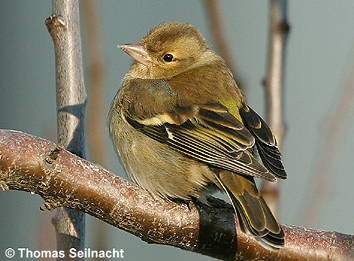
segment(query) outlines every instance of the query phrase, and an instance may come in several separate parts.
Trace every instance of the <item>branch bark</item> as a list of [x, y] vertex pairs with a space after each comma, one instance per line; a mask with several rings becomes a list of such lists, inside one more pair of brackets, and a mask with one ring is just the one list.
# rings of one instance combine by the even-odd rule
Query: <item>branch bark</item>
[[[273, 132], [277, 139], [278, 145], [282, 150], [285, 132], [283, 97], [283, 93], [285, 61], [285, 50], [287, 37], [290, 27], [287, 20], [287, 0], [270, 0], [269, 5], [269, 32], [267, 76], [265, 81], [266, 101], [266, 110], [267, 120]], [[264, 197], [274, 214], [278, 214], [279, 204], [279, 183], [263, 182], [261, 189], [261, 191]]]
[[[58, 143], [73, 153], [81, 157], [85, 157], [84, 146], [84, 117], [86, 102], [86, 93], [84, 85], [82, 67], [81, 45], [79, 21], [79, 4], [77, 0], [53, 0], [52, 15], [46, 19], [46, 25], [53, 40], [55, 52], [56, 86], [57, 108], [57, 131]], [[59, 208], [55, 217], [53, 223], [57, 232], [57, 243], [58, 249], [68, 251], [70, 248], [83, 249], [84, 243], [84, 213], [71, 209]]]
[[286, 236], [285, 247], [277, 251], [266, 249], [259, 245], [253, 237], [242, 233], [238, 228], [232, 207], [224, 202], [217, 201], [213, 203], [214, 207], [199, 205], [198, 208], [159, 199], [154, 199], [144, 190], [122, 179], [99, 166], [91, 163], [65, 150], [52, 142], [29, 135], [21, 132], [8, 130], [0, 130], [0, 187], [4, 190], [20, 190], [39, 194], [45, 201], [41, 209], [53, 209], [60, 206], [67, 207], [83, 211], [119, 228], [138, 236], [147, 242], [170, 245], [224, 260], [312, 260], [316, 261], [329, 260], [352, 260], [354, 254], [352, 250], [354, 237], [336, 232], [324, 232], [291, 226], [283, 226]]

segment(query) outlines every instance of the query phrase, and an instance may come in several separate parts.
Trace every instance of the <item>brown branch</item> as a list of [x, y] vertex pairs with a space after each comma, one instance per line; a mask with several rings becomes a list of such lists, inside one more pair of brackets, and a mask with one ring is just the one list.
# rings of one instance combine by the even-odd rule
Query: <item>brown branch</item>
[[[266, 110], [267, 120], [275, 136], [276, 136], [279, 147], [282, 148], [285, 134], [284, 112], [283, 99], [284, 72], [285, 64], [285, 49], [287, 36], [290, 28], [287, 19], [287, 0], [270, 0], [269, 16], [270, 20], [269, 25], [268, 61], [268, 70], [265, 82], [266, 98]], [[272, 210], [274, 214], [278, 214], [279, 204], [279, 192], [278, 183], [267, 182], [263, 182], [261, 189], [262, 194]]]
[[[85, 157], [84, 146], [84, 116], [86, 101], [86, 93], [84, 85], [82, 67], [81, 45], [79, 21], [79, 5], [78, 0], [53, 0], [53, 4], [52, 15], [46, 19], [46, 25], [53, 40], [55, 52], [56, 85], [57, 109], [57, 131], [58, 143], [65, 148], [81, 157]], [[84, 241], [84, 214], [75, 210], [59, 208], [53, 221], [57, 234], [57, 248], [67, 251], [72, 248], [83, 249]]]
[[153, 199], [147, 192], [100, 167], [74, 155], [51, 142], [18, 131], [0, 130], [0, 188], [7, 190], [20, 190], [39, 194], [46, 201], [40, 209], [52, 209], [59, 206], [69, 207], [82, 211], [99, 218], [108, 223], [131, 233], [150, 243], [154, 243], [170, 245], [224, 260], [311, 260], [315, 261], [324, 260], [352, 260], [354, 256], [352, 249], [354, 237], [336, 232], [323, 232], [292, 226], [283, 226], [286, 236], [285, 247], [277, 251], [263, 248], [253, 237], [240, 232], [235, 221], [233, 209], [228, 204], [217, 201], [213, 203], [214, 207], [199, 205], [199, 210], [193, 205], [189, 206], [159, 199]]
[[321, 147], [318, 154], [317, 164], [315, 174], [311, 177], [312, 181], [308, 183], [311, 184], [310, 190], [311, 196], [308, 198], [302, 219], [303, 223], [312, 226], [320, 214], [320, 212], [328, 198], [331, 182], [335, 173], [333, 170], [334, 160], [335, 159], [334, 155], [340, 143], [339, 140], [345, 135], [344, 133], [352, 115], [354, 104], [354, 70], [351, 68], [354, 68], [354, 54], [350, 64], [351, 71], [348, 74], [346, 82], [340, 92], [340, 95], [334, 106], [334, 109], [330, 110], [328, 117], [324, 121], [324, 126], [321, 139]]

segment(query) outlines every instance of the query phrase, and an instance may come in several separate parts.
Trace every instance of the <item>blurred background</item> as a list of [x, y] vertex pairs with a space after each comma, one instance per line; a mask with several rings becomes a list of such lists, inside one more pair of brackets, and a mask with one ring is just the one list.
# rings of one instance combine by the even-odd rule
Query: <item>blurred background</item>
[[[287, 129], [283, 150], [284, 160], [289, 179], [281, 182], [280, 219], [283, 224], [290, 224], [350, 234], [354, 233], [353, 185], [354, 103], [354, 5], [352, 0], [333, 1], [329, 0], [299, 0], [288, 2], [288, 19], [291, 26], [286, 53], [285, 86], [285, 117]], [[192, 23], [199, 28], [213, 49], [218, 50], [212, 35], [209, 16], [204, 1], [175, 0], [126, 1], [81, 1], [81, 14], [83, 57], [86, 87], [88, 91], [87, 153], [89, 159], [126, 178], [124, 172], [117, 159], [109, 138], [106, 119], [110, 104], [131, 61], [128, 56], [116, 48], [117, 43], [138, 42], [151, 27], [163, 21], [176, 21]], [[55, 73], [53, 44], [43, 21], [51, 14], [51, 1], [2, 0], [0, 12], [0, 128], [20, 130], [41, 137], [56, 141]], [[251, 106], [261, 115], [265, 116], [264, 89], [262, 83], [266, 73], [269, 17], [268, 1], [225, 0], [218, 2], [225, 35], [233, 61], [237, 80], [241, 82]], [[28, 247], [32, 249], [52, 249], [55, 245], [55, 235], [50, 220], [53, 213], [38, 210], [42, 200], [39, 196], [17, 191], [0, 192], [0, 259], [4, 259], [3, 250], [7, 248]], [[180, 250], [169, 246], [149, 245], [138, 238], [86, 215], [86, 247], [110, 249], [114, 247], [125, 249], [125, 260], [212, 260], [211, 258]], [[97, 90], [89, 89], [93, 82], [99, 85]]]

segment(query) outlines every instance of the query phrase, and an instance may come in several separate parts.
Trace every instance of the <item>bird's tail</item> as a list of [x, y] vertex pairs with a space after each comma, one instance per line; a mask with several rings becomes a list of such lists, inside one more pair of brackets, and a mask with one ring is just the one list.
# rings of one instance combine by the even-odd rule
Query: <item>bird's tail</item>
[[253, 178], [251, 177], [242, 176], [226, 171], [221, 171], [218, 176], [219, 181], [231, 200], [238, 217], [241, 229], [245, 232], [254, 235], [256, 239], [267, 246], [275, 248], [281, 248], [284, 244], [284, 233], [280, 225], [274, 216], [264, 200], [259, 193]]

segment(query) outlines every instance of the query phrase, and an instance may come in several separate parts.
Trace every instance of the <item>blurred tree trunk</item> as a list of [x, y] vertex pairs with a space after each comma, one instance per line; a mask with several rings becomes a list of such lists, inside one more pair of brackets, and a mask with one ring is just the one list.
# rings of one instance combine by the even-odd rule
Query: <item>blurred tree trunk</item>
[[[90, 99], [88, 106], [87, 121], [88, 125], [87, 130], [88, 134], [87, 136], [89, 145], [88, 147], [90, 160], [91, 159], [102, 166], [106, 166], [107, 155], [106, 154], [104, 138], [107, 133], [106, 131], [103, 111], [105, 98], [105, 71], [102, 50], [102, 41], [99, 14], [98, 2], [93, 0], [86, 0], [81, 2], [83, 12], [86, 40], [87, 51], [88, 81], [88, 91]], [[94, 249], [103, 250], [107, 249], [107, 227], [103, 222], [98, 219], [94, 219], [93, 224], [94, 234]], [[101, 257], [99, 260], [103, 260]]]
[[[266, 109], [267, 121], [271, 129], [277, 140], [278, 145], [281, 151], [283, 147], [285, 133], [284, 112], [283, 96], [286, 52], [286, 40], [290, 27], [287, 20], [287, 0], [269, 0], [269, 30], [268, 35], [269, 39], [268, 48], [268, 60], [267, 73], [265, 81], [265, 87]], [[261, 192], [264, 198], [275, 215], [278, 215], [279, 209], [279, 183], [264, 181], [261, 188]]]
[[206, 15], [208, 19], [210, 29], [212, 36], [217, 48], [220, 55], [225, 61], [226, 64], [229, 68], [233, 74], [237, 82], [238, 87], [244, 90], [244, 86], [242, 83], [242, 79], [240, 75], [236, 71], [235, 63], [233, 58], [231, 52], [228, 42], [226, 38], [225, 31], [222, 19], [222, 15], [220, 9], [220, 0], [203, 0], [206, 12]]

